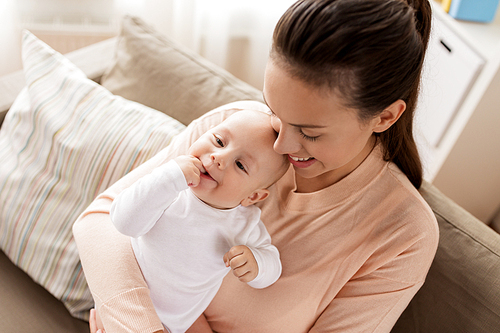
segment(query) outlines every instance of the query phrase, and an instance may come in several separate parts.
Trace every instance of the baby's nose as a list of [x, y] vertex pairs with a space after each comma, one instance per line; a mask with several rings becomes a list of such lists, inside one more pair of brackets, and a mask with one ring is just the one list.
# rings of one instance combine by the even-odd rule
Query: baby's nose
[[224, 169], [225, 167], [224, 158], [219, 154], [212, 154], [211, 156], [213, 163], [217, 165], [219, 167], [217, 168]]

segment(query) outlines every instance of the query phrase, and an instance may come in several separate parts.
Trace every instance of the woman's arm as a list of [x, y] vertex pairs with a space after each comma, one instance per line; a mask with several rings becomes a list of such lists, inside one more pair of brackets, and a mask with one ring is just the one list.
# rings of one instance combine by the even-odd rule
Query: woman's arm
[[213, 332], [204, 314], [202, 314], [192, 325], [186, 332], [187, 333], [211, 333]]
[[[96, 198], [92, 204], [86, 209], [75, 223], [73, 230], [85, 275], [96, 304], [96, 308], [108, 333], [121, 332], [148, 332], [163, 331], [163, 327], [155, 311], [149, 294], [149, 290], [133, 254], [129, 238], [121, 234], [113, 227], [109, 215], [110, 207], [113, 200], [120, 192], [164, 162], [186, 152], [189, 145], [208, 129], [222, 121], [237, 110], [226, 107], [222, 107], [207, 114], [194, 122], [183, 132], [174, 139], [170, 145], [155, 156], [125, 176]], [[235, 103], [231, 107], [237, 107]]]
[[147, 287], [132, 250], [129, 237], [123, 235], [116, 230], [111, 221], [109, 214], [111, 204], [116, 195], [161, 163], [169, 154], [173, 154], [170, 149], [166, 149], [124, 177], [95, 199], [93, 203], [82, 214], [73, 227], [73, 231], [86, 279], [95, 301], [95, 306], [108, 333], [119, 332], [148, 332], [163, 331], [163, 327], [154, 309]]

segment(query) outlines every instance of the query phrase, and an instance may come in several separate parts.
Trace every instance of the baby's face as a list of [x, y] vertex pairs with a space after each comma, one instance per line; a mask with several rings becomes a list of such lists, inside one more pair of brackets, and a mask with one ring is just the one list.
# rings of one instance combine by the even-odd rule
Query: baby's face
[[192, 189], [196, 196], [211, 206], [218, 208], [230, 208], [235, 207], [256, 190], [268, 187], [273, 181], [277, 173], [282, 173], [289, 166], [283, 155], [276, 153], [273, 148], [276, 134], [271, 125], [269, 116], [257, 111], [238, 111], [223, 122], [200, 137], [190, 148], [188, 153], [200, 159], [207, 173], [201, 174], [201, 180], [198, 186]]

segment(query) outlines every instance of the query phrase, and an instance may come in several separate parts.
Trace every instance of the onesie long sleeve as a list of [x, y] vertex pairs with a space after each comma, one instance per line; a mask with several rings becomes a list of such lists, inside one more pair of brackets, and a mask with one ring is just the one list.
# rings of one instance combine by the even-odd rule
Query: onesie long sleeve
[[171, 332], [184, 332], [203, 312], [216, 294], [224, 277], [229, 271], [223, 261], [223, 256], [234, 245], [245, 245], [249, 247], [256, 258], [259, 268], [259, 275], [248, 284], [255, 288], [264, 288], [275, 282], [281, 274], [281, 267], [278, 250], [271, 243], [271, 239], [260, 219], [260, 209], [254, 206], [244, 207], [240, 206], [230, 209], [223, 210], [212, 208], [197, 198], [188, 187], [180, 167], [173, 160], [158, 167], [118, 195], [111, 206], [110, 216], [117, 230], [132, 237], [132, 247], [150, 290], [154, 306], [166, 328]]
[[140, 179], [131, 187], [121, 193], [113, 202], [110, 213], [111, 218], [117, 230], [126, 235], [136, 238], [143, 235], [151, 229], [165, 211], [178, 196], [179, 192], [188, 189], [188, 187], [181, 170], [177, 163], [172, 161], [162, 165], [155, 169], [151, 174], [147, 175]]

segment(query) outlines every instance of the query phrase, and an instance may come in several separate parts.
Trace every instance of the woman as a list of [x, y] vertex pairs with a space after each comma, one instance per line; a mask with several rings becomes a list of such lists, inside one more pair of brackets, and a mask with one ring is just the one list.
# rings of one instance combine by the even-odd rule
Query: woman
[[[281, 278], [271, 287], [261, 290], [252, 290], [230, 276], [226, 277], [218, 294], [205, 312], [210, 327], [218, 332], [389, 332], [403, 310], [423, 283], [437, 248], [438, 232], [434, 215], [417, 191], [422, 181], [422, 169], [412, 134], [412, 121], [425, 51], [429, 37], [431, 14], [428, 0], [300, 0], [285, 13], [276, 26], [270, 58], [265, 75], [264, 99], [273, 114], [272, 125], [279, 134], [274, 146], [277, 152], [288, 155], [292, 167], [271, 190], [270, 198], [261, 205], [262, 219], [281, 255], [283, 270]], [[177, 140], [151, 160], [125, 177], [94, 202], [75, 226], [74, 230], [86, 275], [107, 331], [161, 331], [162, 327], [152, 309], [146, 285], [134, 260], [128, 240], [120, 237], [111, 227], [107, 213], [112, 199], [124, 188], [156, 166], [184, 152], [193, 141], [211, 126], [220, 122], [235, 110], [222, 107], [193, 122]]]

